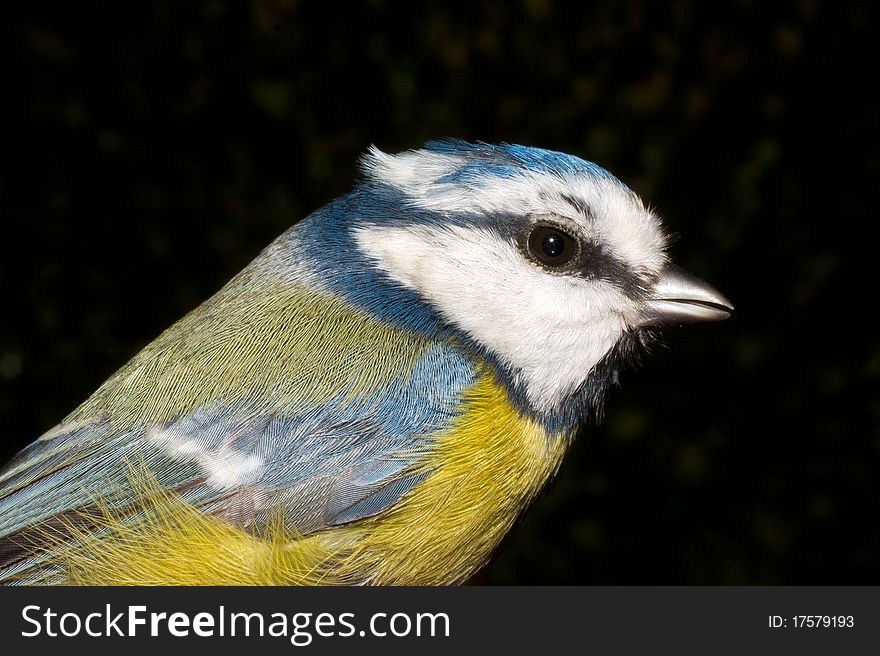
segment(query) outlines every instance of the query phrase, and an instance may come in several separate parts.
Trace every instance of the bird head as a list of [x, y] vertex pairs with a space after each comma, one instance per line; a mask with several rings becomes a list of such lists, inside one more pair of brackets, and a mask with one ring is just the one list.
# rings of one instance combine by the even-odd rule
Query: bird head
[[[658, 216], [644, 205], [638, 196], [605, 169], [571, 155], [524, 146], [475, 144], [454, 140], [428, 143], [425, 148], [390, 156], [373, 147], [362, 160], [366, 178], [355, 192], [305, 222], [307, 232], [323, 231], [326, 240], [337, 241], [333, 260], [347, 262], [330, 276], [340, 292], [368, 310], [413, 331], [452, 333], [495, 365], [522, 406], [551, 425], [574, 425], [597, 408], [622, 363], [650, 340], [653, 326], [727, 318], [733, 305], [711, 287], [671, 264], [667, 254], [668, 237]], [[346, 246], [337, 242], [345, 234]]]

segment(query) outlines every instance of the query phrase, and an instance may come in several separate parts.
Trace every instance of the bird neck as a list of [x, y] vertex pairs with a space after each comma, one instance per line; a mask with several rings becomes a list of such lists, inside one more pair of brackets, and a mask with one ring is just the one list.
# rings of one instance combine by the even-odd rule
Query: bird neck
[[[570, 392], [561, 396], [557, 403], [549, 407], [539, 405], [529, 393], [527, 382], [521, 371], [514, 368], [489, 352], [482, 350], [480, 357], [493, 367], [498, 382], [506, 389], [511, 404], [526, 416], [538, 422], [550, 434], [571, 432], [579, 426], [592, 420], [599, 422], [603, 419], [605, 399], [610, 389], [619, 384], [620, 373], [624, 368], [637, 366], [641, 356], [657, 338], [657, 334], [647, 329], [639, 329], [625, 333], [612, 349], [587, 372], [582, 382]], [[469, 348], [480, 348], [470, 344]]]

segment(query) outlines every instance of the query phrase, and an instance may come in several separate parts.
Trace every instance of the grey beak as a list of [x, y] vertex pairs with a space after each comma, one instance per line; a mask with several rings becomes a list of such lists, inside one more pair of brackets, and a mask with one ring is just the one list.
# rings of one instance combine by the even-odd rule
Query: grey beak
[[662, 271], [653, 291], [652, 298], [646, 303], [642, 325], [649, 326], [694, 323], [708, 321], [719, 321], [728, 318], [733, 310], [733, 303], [708, 284], [674, 265], [669, 264]]

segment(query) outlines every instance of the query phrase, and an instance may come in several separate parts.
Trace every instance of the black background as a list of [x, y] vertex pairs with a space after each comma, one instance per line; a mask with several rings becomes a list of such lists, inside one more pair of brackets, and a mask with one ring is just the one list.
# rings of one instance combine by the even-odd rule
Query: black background
[[0, 10], [0, 52], [3, 61], [0, 131], [0, 407], [3, 460], [57, 422], [154, 336], [215, 291], [290, 224], [352, 187], [357, 158], [371, 142], [392, 153], [443, 135], [563, 149], [606, 166], [653, 204], [679, 238], [672, 251], [679, 263], [716, 285], [737, 304], [736, 317], [724, 323], [667, 330], [665, 343], [639, 372], [627, 372], [608, 402], [606, 422], [583, 431], [556, 482], [515, 530], [477, 583], [740, 584], [879, 583], [880, 526], [877, 522], [880, 346], [873, 315], [877, 303], [875, 250], [878, 106], [868, 93], [875, 86], [876, 11], [870, 2], [524, 2], [423, 3], [201, 2], [6, 4]]

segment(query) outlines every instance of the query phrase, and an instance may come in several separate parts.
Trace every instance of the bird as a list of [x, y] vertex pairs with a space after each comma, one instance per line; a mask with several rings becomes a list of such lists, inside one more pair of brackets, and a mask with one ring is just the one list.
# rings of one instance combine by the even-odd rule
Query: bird
[[442, 139], [393, 155], [371, 146], [361, 158], [361, 176], [350, 191], [293, 225], [220, 290], [146, 346], [65, 419], [25, 448], [0, 470], [0, 583], [8, 585], [450, 585], [464, 583], [489, 561], [500, 542], [556, 473], [580, 426], [601, 415], [606, 393], [654, 342], [663, 326], [727, 319], [734, 305], [713, 287], [675, 265], [668, 254], [669, 234], [656, 213], [607, 169], [573, 155], [529, 146]]

